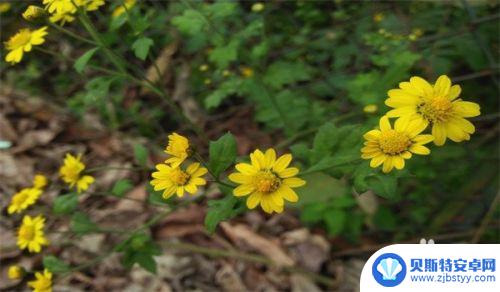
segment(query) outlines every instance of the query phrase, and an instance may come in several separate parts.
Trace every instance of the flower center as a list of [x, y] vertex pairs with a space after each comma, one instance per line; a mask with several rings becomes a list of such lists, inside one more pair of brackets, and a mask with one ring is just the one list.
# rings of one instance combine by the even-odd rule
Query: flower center
[[391, 129], [392, 130], [382, 131], [379, 141], [379, 145], [381, 150], [386, 154], [391, 155], [396, 155], [406, 151], [411, 144], [411, 142], [408, 136], [395, 130]]
[[26, 240], [27, 241], [31, 241], [34, 239], [35, 235], [35, 228], [32, 226], [22, 226], [19, 232], [20, 232], [20, 237]]
[[451, 101], [445, 97], [437, 97], [422, 103], [418, 107], [418, 112], [426, 119], [431, 122], [442, 122], [448, 119], [451, 113], [452, 105]]
[[183, 185], [185, 185], [188, 180], [189, 180], [190, 176], [185, 172], [179, 169], [177, 169], [172, 173], [171, 178], [174, 183], [180, 186]]
[[29, 43], [31, 39], [31, 34], [30, 30], [26, 29], [22, 29], [9, 43], [9, 49], [14, 49], [25, 46], [25, 45]]
[[280, 187], [281, 183], [281, 179], [279, 178], [273, 173], [269, 171], [261, 171], [255, 176], [254, 180], [254, 184], [255, 188], [258, 192], [267, 193], [271, 193], [275, 191]]

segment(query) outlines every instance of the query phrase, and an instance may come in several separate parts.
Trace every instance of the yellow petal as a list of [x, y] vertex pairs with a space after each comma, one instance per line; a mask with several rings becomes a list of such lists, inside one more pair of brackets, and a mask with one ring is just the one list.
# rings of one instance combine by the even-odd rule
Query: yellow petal
[[266, 169], [270, 169], [274, 164], [276, 160], [276, 153], [274, 149], [268, 149], [265, 153], [265, 167]]
[[230, 181], [240, 184], [247, 184], [251, 182], [252, 181], [252, 177], [241, 173], [237, 173], [235, 172], [236, 173], [231, 173], [228, 177]]
[[387, 116], [383, 116], [379, 121], [379, 126], [381, 131], [387, 131], [392, 129], [391, 126], [391, 125]]
[[197, 171], [200, 165], [200, 163], [193, 163], [191, 164], [187, 167], [186, 171], [188, 174], [192, 174]]
[[290, 202], [296, 202], [300, 199], [299, 198], [295, 191], [294, 191], [289, 187], [285, 185], [280, 188], [280, 193], [283, 197], [286, 200]]
[[394, 165], [393, 162], [393, 157], [390, 157], [390, 156], [386, 158], [383, 164], [383, 166], [382, 170], [384, 173], [388, 173], [392, 170]]
[[394, 128], [396, 130], [399, 132], [405, 132], [408, 127], [410, 123], [410, 117], [408, 116], [404, 116], [399, 118], [398, 118], [395, 123]]
[[460, 95], [461, 91], [461, 87], [458, 85], [453, 85], [452, 87], [451, 85], [450, 91], [448, 95], [448, 97], [450, 100], [454, 100], [455, 99]]
[[449, 139], [455, 142], [460, 142], [465, 140], [468, 138], [468, 134], [463, 131], [457, 123], [449, 122], [445, 124], [445, 125], [447, 136]]
[[385, 114], [389, 117], [399, 117], [403, 116], [408, 115], [412, 117], [417, 113], [416, 108], [416, 106], [404, 106], [406, 107], [402, 107], [391, 110]]
[[283, 180], [283, 184], [284, 184], [288, 186], [293, 188], [298, 187], [300, 187], [306, 184], [306, 181], [302, 179], [295, 177], [291, 177], [293, 178], [287, 178]]
[[403, 158], [404, 157], [398, 156], [394, 156], [393, 159], [393, 163], [395, 168], [399, 170], [403, 169], [405, 164], [405, 162]]
[[433, 141], [434, 140], [434, 136], [433, 135], [429, 135], [425, 134], [427, 135], [419, 135], [413, 138], [412, 141], [418, 144], [422, 144], [420, 145], [426, 144]]
[[235, 188], [233, 191], [234, 196], [244, 196], [249, 194], [255, 190], [254, 186], [249, 184], [244, 184], [246, 185], [241, 185]]
[[432, 86], [425, 80], [423, 78], [416, 76], [410, 78], [410, 84], [420, 92], [421, 92], [420, 96], [429, 96], [432, 94], [433, 90]]
[[282, 178], [286, 178], [294, 176], [298, 174], [299, 173], [299, 169], [294, 167], [290, 167], [276, 173]]
[[472, 117], [479, 116], [480, 114], [480, 106], [476, 103], [473, 102], [461, 101], [457, 101], [453, 102], [453, 112], [459, 116], [464, 117]]
[[247, 175], [251, 175], [257, 173], [258, 169], [257, 169], [253, 166], [247, 163], [239, 163], [235, 165], [235, 168], [240, 172]]
[[446, 131], [444, 127], [441, 123], [436, 123], [438, 124], [434, 124], [432, 128], [432, 134], [434, 137], [434, 144], [438, 146], [443, 146], [446, 140]]
[[248, 198], [246, 202], [247, 207], [250, 209], [254, 209], [260, 202], [262, 197], [262, 193], [257, 192], [253, 192]]
[[381, 133], [381, 131], [377, 130], [371, 130], [364, 134], [363, 137], [367, 140], [377, 140], [379, 137]]
[[426, 147], [419, 144], [411, 145], [409, 150], [413, 153], [421, 155], [426, 155], [430, 154], [430, 152], [429, 148]]
[[287, 168], [290, 163], [292, 159], [292, 155], [290, 154], [284, 154], [277, 159], [273, 167], [273, 169], [275, 172], [279, 172], [285, 170], [283, 169]]
[[407, 151], [406, 151], [402, 153], [401, 156], [402, 158], [406, 159], [410, 159], [412, 156], [411, 152]]
[[447, 96], [449, 93], [451, 85], [451, 80], [445, 75], [441, 75], [437, 80], [434, 86], [434, 93], [440, 96]]
[[370, 167], [375, 168], [379, 166], [385, 161], [386, 157], [384, 154], [380, 154], [380, 155], [373, 158], [370, 162]]
[[429, 123], [428, 121], [420, 117], [419, 117], [410, 121], [406, 130], [406, 131], [409, 135], [411, 139], [412, 138], [416, 136], [422, 132], [426, 129]]

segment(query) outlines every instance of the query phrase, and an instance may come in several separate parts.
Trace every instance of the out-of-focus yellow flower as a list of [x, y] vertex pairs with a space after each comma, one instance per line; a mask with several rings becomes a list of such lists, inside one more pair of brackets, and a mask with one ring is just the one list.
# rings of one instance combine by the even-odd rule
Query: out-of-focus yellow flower
[[80, 175], [85, 168], [85, 164], [81, 163], [81, 154], [76, 157], [71, 155], [72, 154], [67, 153], [65, 157], [64, 162], [59, 171], [60, 175], [64, 182], [68, 184], [70, 188], [74, 187], [76, 184], [77, 192], [79, 193], [88, 189], [89, 186], [94, 182], [94, 178], [89, 175]]
[[8, 277], [9, 279], [14, 280], [21, 279], [24, 273], [22, 268], [19, 266], [17, 265], [13, 265], [9, 267], [8, 272]]
[[52, 292], [52, 273], [46, 269], [42, 272], [36, 272], [35, 275], [35, 280], [28, 282], [28, 284], [33, 290], [33, 292]]
[[475, 129], [474, 125], [464, 118], [474, 117], [480, 115], [480, 107], [477, 103], [464, 101], [457, 99], [461, 92], [460, 85], [452, 85], [450, 78], [445, 75], [441, 75], [437, 80], [433, 86], [421, 77], [411, 77], [409, 82], [401, 82], [398, 89], [392, 89], [388, 91], [389, 98], [384, 102], [388, 106], [394, 108], [386, 114], [390, 117], [403, 117], [407, 116], [432, 127], [432, 133], [435, 145], [442, 146], [448, 138], [455, 142], [465, 141], [470, 139], [470, 135], [474, 133]]
[[373, 169], [383, 164], [382, 172], [387, 173], [394, 168], [399, 169], [403, 169], [405, 164], [405, 159], [410, 159], [413, 154], [428, 155], [431, 151], [423, 145], [430, 142], [434, 139], [432, 135], [419, 135], [427, 126], [421, 121], [412, 120], [408, 117], [402, 118], [397, 120], [393, 129], [387, 116], [383, 116], [380, 120], [379, 125], [379, 129], [367, 132], [364, 136], [366, 142], [363, 144], [366, 146], [361, 149], [363, 159], [371, 159], [370, 165]]
[[379, 22], [380, 22], [385, 18], [384, 14], [380, 12], [381, 13], [377, 13], [373, 16], [373, 20], [378, 23]]
[[265, 6], [263, 3], [259, 2], [252, 4], [251, 10], [254, 12], [262, 12], [260, 11], [264, 10]]
[[28, 251], [34, 253], [39, 253], [41, 250], [41, 246], [48, 245], [48, 241], [45, 237], [44, 232], [44, 226], [45, 218], [41, 215], [34, 218], [27, 215], [23, 216], [22, 224], [18, 230], [18, 234], [17, 245], [21, 250], [28, 249]]
[[94, 11], [98, 9], [100, 8], [98, 7], [105, 5], [105, 0], [74, 0], [76, 5], [83, 8], [84, 10], [89, 11]]
[[33, 183], [33, 187], [38, 189], [42, 189], [46, 186], [48, 181], [45, 175], [38, 174], [34, 176]]
[[185, 137], [174, 132], [168, 136], [168, 144], [164, 152], [172, 156], [165, 161], [165, 163], [169, 164], [173, 167], [178, 167], [185, 159], [189, 157], [190, 153], [190, 149], [189, 140]]
[[291, 202], [296, 202], [300, 199], [292, 188], [302, 187], [307, 182], [295, 176], [299, 173], [299, 169], [294, 167], [288, 167], [292, 159], [292, 154], [285, 154], [276, 159], [276, 153], [274, 149], [269, 149], [264, 153], [259, 150], [255, 150], [250, 156], [251, 163], [240, 163], [235, 166], [237, 171], [229, 175], [229, 179], [240, 185], [233, 190], [233, 195], [238, 197], [245, 196], [249, 196], [246, 202], [248, 208], [253, 209], [259, 204], [266, 213], [271, 213], [275, 212], [279, 213], [283, 212], [284, 206], [284, 200]]
[[22, 16], [25, 20], [29, 21], [33, 21], [46, 15], [46, 11], [42, 8], [34, 5], [29, 5], [25, 11], [23, 12]]
[[204, 80], [204, 84], [206, 85], [210, 85], [212, 83], [211, 79], [208, 79], [208, 78]]
[[379, 107], [375, 104], [369, 104], [371, 105], [366, 105], [363, 109], [364, 112], [367, 113], [373, 113], [377, 112], [378, 108]]
[[123, 3], [123, 5], [119, 5], [112, 13], [112, 17], [115, 18], [121, 15], [127, 11], [125, 10], [128, 10], [132, 8], [136, 3], [136, 0], [125, 0]]
[[35, 203], [38, 199], [41, 194], [42, 194], [42, 190], [35, 188], [25, 188], [20, 191], [13, 196], [7, 210], [8, 214], [19, 213]]
[[160, 164], [156, 165], [157, 171], [152, 174], [153, 179], [151, 183], [155, 191], [159, 191], [163, 190], [163, 198], [167, 199], [176, 193], [179, 198], [183, 196], [185, 192], [192, 194], [196, 193], [199, 186], [206, 184], [206, 180], [201, 177], [209, 171], [205, 168], [201, 167], [199, 163], [193, 163], [188, 166], [186, 170], [182, 170], [179, 166], [175, 167], [164, 164]]
[[231, 75], [231, 71], [229, 70], [223, 70], [222, 75], [225, 77], [227, 77]]
[[414, 41], [421, 37], [423, 34], [423, 30], [419, 28], [414, 28], [416, 29], [413, 29], [411, 34], [407, 37], [412, 41]]
[[45, 41], [44, 36], [47, 35], [47, 27], [45, 26], [41, 28], [33, 31], [29, 29], [22, 29], [8, 40], [5, 44], [6, 48], [9, 52], [4, 59], [11, 64], [15, 64], [20, 62], [25, 52], [30, 52], [33, 46], [43, 44]]
[[72, 4], [74, 3], [70, 0], [43, 0], [43, 4], [47, 5], [45, 7], [49, 13], [57, 13], [59, 14], [74, 13], [77, 11], [77, 7]]
[[206, 64], [202, 64], [199, 68], [200, 71], [203, 72], [207, 71], [209, 68], [210, 67]]
[[11, 6], [11, 3], [0, 3], [0, 13], [4, 13], [10, 10]]
[[244, 67], [240, 67], [240, 71], [243, 77], [248, 78], [252, 77], [254, 74], [254, 73], [253, 69], [249, 67], [243, 66]]

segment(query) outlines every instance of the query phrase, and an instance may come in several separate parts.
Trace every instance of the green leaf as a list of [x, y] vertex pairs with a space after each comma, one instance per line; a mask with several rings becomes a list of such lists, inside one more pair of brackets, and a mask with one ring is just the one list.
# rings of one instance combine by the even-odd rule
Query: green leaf
[[53, 213], [57, 215], [68, 214], [74, 211], [78, 204], [78, 195], [75, 193], [70, 193], [60, 196], [59, 196], [54, 200], [53, 207]]
[[237, 208], [238, 199], [232, 195], [228, 195], [222, 199], [216, 200], [212, 200], [208, 201], [208, 209], [207, 214], [205, 218], [205, 227], [210, 234], [214, 233], [217, 226], [220, 222], [227, 220], [235, 216], [247, 208], [243, 207]]
[[74, 68], [78, 73], [82, 73], [85, 68], [87, 65], [87, 64], [92, 57], [99, 48], [97, 47], [92, 49], [91, 49], [86, 52], [76, 60], [74, 64]]
[[72, 216], [71, 223], [71, 230], [76, 233], [80, 235], [81, 235], [93, 232], [99, 230], [98, 226], [93, 222], [90, 219], [87, 215], [81, 212], [77, 212]]
[[227, 97], [237, 92], [239, 88], [241, 83], [241, 79], [237, 78], [232, 78], [222, 83], [221, 83], [219, 87], [205, 98], [205, 105], [207, 109], [214, 108], [220, 105], [221, 102]]
[[153, 40], [147, 37], [143, 37], [138, 39], [132, 44], [132, 48], [136, 57], [144, 61], [145, 60], [147, 56], [151, 46], [155, 43], [154, 42]]
[[123, 197], [128, 190], [132, 189], [133, 185], [129, 180], [125, 179], [122, 180], [120, 180], [115, 183], [112, 189], [112, 194], [119, 197]]
[[217, 65], [218, 68], [223, 69], [227, 67], [230, 63], [231, 62], [237, 59], [238, 54], [239, 41], [237, 40], [232, 40], [228, 45], [224, 46], [217, 47], [211, 51], [210, 55], [209, 56], [209, 60], [213, 62]]
[[327, 209], [327, 205], [323, 203], [312, 203], [304, 206], [303, 210], [302, 210], [300, 215], [301, 221], [305, 222], [306, 223], [317, 223], [321, 221], [323, 217], [323, 212]]
[[135, 261], [142, 267], [148, 271], [154, 274], [156, 273], [157, 269], [157, 267], [156, 262], [152, 256], [153, 255], [143, 253], [139, 253], [135, 255]]
[[59, 273], [64, 273], [69, 271], [70, 270], [70, 266], [57, 258], [55, 256], [49, 255], [43, 257], [43, 263], [44, 267], [50, 271], [50, 272], [58, 274]]
[[269, 85], [275, 88], [280, 88], [287, 84], [289, 84], [310, 79], [312, 74], [312, 68], [303, 63], [299, 62], [290, 62], [278, 61], [269, 66], [264, 76], [264, 82]]
[[153, 256], [161, 254], [161, 250], [157, 244], [152, 240], [150, 236], [144, 233], [140, 233], [134, 235], [129, 239], [117, 248], [117, 251], [123, 252], [122, 262], [125, 267], [129, 269], [136, 263], [137, 263], [142, 267], [152, 273], [156, 273], [156, 263]]
[[329, 209], [328, 211], [324, 213], [324, 217], [323, 218], [326, 224], [327, 230], [329, 235], [332, 236], [338, 235], [342, 230], [346, 221], [346, 214], [344, 211], [337, 209]]
[[138, 164], [142, 166], [147, 166], [148, 152], [146, 148], [143, 145], [139, 144], [135, 144], [133, 148], [134, 152], [134, 156], [137, 163]]
[[388, 174], [380, 174], [372, 176], [366, 178], [367, 186], [374, 191], [374, 193], [382, 197], [389, 199], [396, 198], [397, 180], [395, 176]]
[[123, 13], [117, 17], [115, 17], [111, 18], [111, 21], [109, 26], [109, 30], [113, 31], [118, 29], [122, 26], [127, 22], [128, 17], [126, 13]]
[[299, 197], [299, 201], [295, 204], [299, 206], [309, 204], [320, 203], [325, 204], [334, 198], [338, 197], [342, 195], [346, 192], [346, 186], [342, 182], [342, 181], [324, 173], [318, 172], [301, 177], [308, 182], [306, 185], [295, 190]]
[[190, 35], [194, 35], [200, 32], [204, 27], [206, 23], [203, 17], [197, 10], [191, 9], [186, 9], [182, 15], [173, 17], [171, 21], [173, 25], [177, 27], [181, 32]]
[[210, 141], [209, 152], [209, 167], [213, 174], [217, 177], [224, 171], [233, 163], [235, 159], [237, 154], [237, 150], [236, 141], [233, 135], [229, 133], [227, 133], [215, 141]]

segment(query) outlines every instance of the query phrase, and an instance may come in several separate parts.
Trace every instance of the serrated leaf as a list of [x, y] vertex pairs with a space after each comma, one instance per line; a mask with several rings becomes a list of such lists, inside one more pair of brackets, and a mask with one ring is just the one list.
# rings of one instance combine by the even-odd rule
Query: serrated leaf
[[220, 222], [227, 220], [235, 216], [241, 212], [244, 208], [236, 208], [237, 202], [238, 204], [238, 199], [232, 195], [228, 195], [222, 199], [216, 200], [211, 200], [207, 202], [209, 207], [204, 221], [206, 229], [209, 233], [213, 233]]
[[219, 46], [212, 50], [209, 56], [209, 60], [217, 65], [218, 69], [223, 69], [227, 67], [231, 62], [237, 59], [238, 54], [239, 40], [234, 40], [225, 46]]
[[80, 212], [76, 212], [72, 217], [71, 222], [71, 230], [76, 233], [81, 235], [93, 232], [99, 230], [98, 226], [93, 222], [90, 219], [86, 214]]
[[146, 166], [147, 164], [148, 152], [146, 148], [143, 145], [139, 144], [135, 144], [133, 148], [134, 152], [134, 156], [137, 163], [138, 164], [142, 166]]
[[155, 42], [151, 39], [147, 37], [142, 37], [138, 39], [132, 44], [132, 48], [136, 57], [144, 61], [146, 58], [149, 52], [150, 48], [154, 43]]
[[220, 105], [221, 102], [227, 97], [237, 92], [238, 89], [242, 81], [238, 78], [232, 78], [222, 83], [221, 83], [219, 87], [205, 98], [205, 105], [207, 109], [214, 108]]
[[78, 195], [75, 193], [70, 193], [60, 196], [59, 196], [54, 200], [53, 207], [53, 213], [57, 215], [68, 214], [74, 211], [78, 204]]
[[123, 179], [116, 182], [113, 187], [111, 193], [116, 196], [121, 197], [123, 197], [127, 191], [128, 191], [133, 188], [133, 184], [128, 180], [127, 179]]
[[269, 85], [275, 88], [280, 88], [287, 84], [295, 83], [295, 82], [307, 80], [311, 78], [312, 68], [303, 63], [299, 62], [293, 62], [277, 61], [269, 66], [264, 76], [264, 82]]
[[99, 49], [98, 47], [91, 49], [86, 52], [77, 59], [74, 64], [74, 68], [78, 73], [82, 73], [89, 61], [93, 56]]
[[193, 35], [199, 33], [204, 27], [206, 23], [202, 15], [197, 11], [193, 9], [186, 9], [182, 15], [177, 16], [173, 17], [171, 21], [173, 25], [177, 27], [180, 31], [186, 34]]
[[118, 29], [126, 23], [128, 18], [126, 13], [124, 13], [116, 17], [111, 18], [111, 21], [109, 26], [109, 30], [113, 31]]
[[366, 182], [369, 188], [373, 190], [375, 194], [376, 194], [387, 199], [395, 198], [396, 194], [397, 184], [397, 179], [395, 176], [388, 174], [380, 174], [372, 176], [366, 178]]
[[227, 133], [218, 139], [218, 140], [210, 142], [209, 151], [209, 167], [213, 174], [217, 177], [231, 165], [234, 161], [236, 157], [237, 153], [237, 148], [236, 141], [234, 137], [231, 133]]
[[326, 213], [325, 211], [323, 218], [326, 224], [327, 230], [329, 235], [332, 236], [338, 235], [342, 230], [344, 227], [346, 220], [346, 214], [344, 211], [337, 209], [329, 209]]
[[305, 205], [301, 212], [300, 216], [301, 220], [302, 221], [306, 223], [316, 223], [321, 221], [323, 217], [323, 212], [327, 209], [327, 205], [323, 203], [310, 203], [312, 204]]
[[154, 274], [156, 274], [157, 269], [157, 265], [152, 255], [143, 253], [139, 253], [135, 255], [135, 261], [142, 267], [146, 270]]
[[43, 264], [46, 269], [55, 274], [68, 272], [70, 270], [70, 266], [57, 258], [55, 256], [49, 255], [43, 257]]

